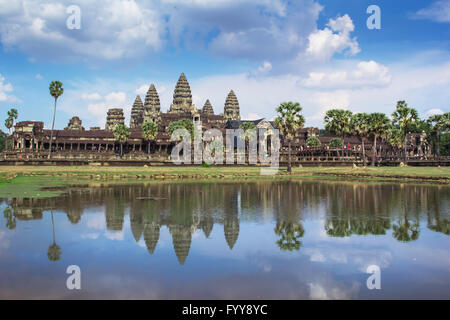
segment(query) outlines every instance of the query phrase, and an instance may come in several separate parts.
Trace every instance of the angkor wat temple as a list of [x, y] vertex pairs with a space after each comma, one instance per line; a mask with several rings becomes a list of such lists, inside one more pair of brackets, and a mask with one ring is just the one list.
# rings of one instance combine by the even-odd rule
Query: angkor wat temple
[[[155, 84], [151, 84], [143, 102], [139, 94], [136, 98], [132, 107], [129, 125], [131, 132], [130, 136], [125, 145], [125, 157], [121, 160], [135, 160], [168, 161], [172, 149], [176, 142], [172, 141], [168, 130], [170, 123], [183, 119], [188, 119], [196, 123], [201, 120], [202, 130], [207, 130], [213, 128], [221, 130], [224, 136], [226, 129], [237, 129], [245, 122], [252, 122], [257, 129], [273, 129], [273, 122], [264, 119], [254, 120], [241, 120], [239, 100], [233, 90], [229, 92], [224, 104], [223, 113], [216, 114], [208, 99], [200, 110], [193, 104], [190, 86], [183, 72], [179, 78], [174, 90], [173, 101], [167, 112], [162, 112], [160, 100]], [[75, 116], [70, 119], [67, 126], [62, 130], [54, 130], [51, 146], [52, 150], [52, 160], [70, 160], [111, 161], [117, 160], [120, 147], [113, 134], [114, 127], [119, 124], [126, 124], [123, 109], [119, 108], [112, 108], [107, 111], [105, 128], [93, 127], [87, 130], [83, 127], [81, 118]], [[6, 144], [7, 148], [3, 155], [3, 160], [46, 159], [49, 153], [51, 130], [44, 129], [44, 123], [40, 121], [23, 121], [16, 124], [12, 135], [7, 138]], [[308, 127], [299, 129], [291, 144], [293, 148], [294, 155], [313, 155], [306, 145], [307, 138], [311, 136], [317, 136], [323, 145], [319, 155], [333, 155], [328, 146], [333, 136], [319, 136], [319, 128]], [[430, 154], [431, 150], [422, 134], [411, 134], [409, 138], [409, 153], [425, 155]], [[348, 156], [361, 157], [361, 138], [354, 136], [344, 138]], [[142, 134], [142, 124], [148, 121], [156, 122], [158, 129], [157, 138], [153, 141], [146, 141]], [[364, 138], [368, 157], [370, 155], [373, 141]], [[380, 151], [388, 152], [388, 148], [381, 139], [378, 143]], [[281, 136], [281, 161], [286, 150], [286, 145]]]

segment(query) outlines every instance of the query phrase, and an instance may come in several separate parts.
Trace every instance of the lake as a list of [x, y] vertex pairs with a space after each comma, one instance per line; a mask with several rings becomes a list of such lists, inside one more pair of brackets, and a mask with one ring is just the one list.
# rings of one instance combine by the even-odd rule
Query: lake
[[[39, 199], [0, 199], [0, 298], [46, 299], [51, 298], [74, 299], [84, 298], [127, 299], [406, 299], [426, 298], [450, 299], [450, 186], [446, 185], [298, 180], [260, 180], [262, 181], [111, 184], [97, 183], [66, 187], [59, 197]], [[81, 290], [68, 290], [66, 268], [71, 265], [79, 266], [81, 273]], [[366, 271], [371, 264], [379, 267], [381, 288], [369, 290], [366, 283], [371, 274]]]

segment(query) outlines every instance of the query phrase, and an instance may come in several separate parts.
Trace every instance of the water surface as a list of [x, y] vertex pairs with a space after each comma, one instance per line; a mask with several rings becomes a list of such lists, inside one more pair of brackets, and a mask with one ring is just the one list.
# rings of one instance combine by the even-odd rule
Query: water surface
[[[67, 298], [207, 299], [311, 299], [450, 298], [450, 186], [436, 185], [298, 181], [294, 180], [227, 183], [158, 183], [123, 185], [95, 184], [69, 188], [59, 197], [44, 199], [0, 199], [0, 233], [0, 298]], [[77, 264], [81, 270], [81, 290], [67, 290], [66, 285], [66, 267]], [[376, 264], [381, 268], [381, 290], [369, 290], [366, 285], [368, 266]]]

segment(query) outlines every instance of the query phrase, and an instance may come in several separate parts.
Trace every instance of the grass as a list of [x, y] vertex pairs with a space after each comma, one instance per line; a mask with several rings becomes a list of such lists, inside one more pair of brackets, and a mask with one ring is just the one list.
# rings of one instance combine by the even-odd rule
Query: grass
[[367, 167], [363, 168], [341, 167], [294, 167], [292, 175], [287, 175], [285, 168], [281, 168], [276, 176], [261, 176], [259, 167], [239, 167], [227, 166], [217, 167], [213, 166], [209, 167], [202, 166], [190, 167], [175, 166], [171, 167], [138, 167], [56, 166], [0, 166], [0, 198], [15, 197], [50, 197], [58, 195], [61, 191], [53, 188], [70, 184], [88, 183], [95, 182], [101, 183], [107, 182], [166, 181], [186, 181], [191, 180], [220, 181], [224, 180], [229, 181], [247, 180], [301, 178], [306, 179], [329, 180], [342, 180], [397, 181], [425, 181], [450, 184], [450, 167]]

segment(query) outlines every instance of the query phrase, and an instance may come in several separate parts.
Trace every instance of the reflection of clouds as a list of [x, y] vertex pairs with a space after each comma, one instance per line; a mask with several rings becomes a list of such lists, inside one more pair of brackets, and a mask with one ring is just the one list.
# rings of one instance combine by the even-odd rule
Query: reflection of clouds
[[85, 234], [82, 234], [81, 237], [83, 239], [94, 239], [92, 240], [99, 239], [97, 238], [101, 235], [98, 233], [89, 233]]
[[317, 249], [311, 248], [307, 248], [303, 250], [304, 253], [310, 257], [310, 261], [315, 262], [325, 262], [326, 260], [325, 256]]
[[5, 231], [1, 231], [0, 229], [0, 256], [4, 250], [5, 251], [9, 248], [10, 244], [10, 242]]
[[104, 237], [110, 240], [123, 240], [124, 238], [124, 236], [123, 231], [109, 231], [109, 230], [104, 233]]
[[106, 224], [105, 217], [104, 213], [99, 214], [101, 213], [90, 216], [89, 219], [88, 217], [86, 224], [88, 228], [98, 230], [103, 230], [106, 228]]
[[350, 299], [356, 297], [360, 289], [360, 284], [356, 282], [353, 282], [351, 287], [348, 288], [341, 284], [337, 283], [309, 283], [310, 294], [309, 297], [310, 299], [321, 300], [333, 300], [337, 299], [341, 300], [346, 299]]

